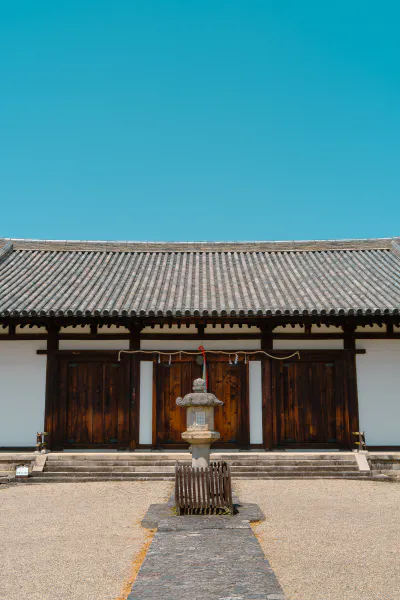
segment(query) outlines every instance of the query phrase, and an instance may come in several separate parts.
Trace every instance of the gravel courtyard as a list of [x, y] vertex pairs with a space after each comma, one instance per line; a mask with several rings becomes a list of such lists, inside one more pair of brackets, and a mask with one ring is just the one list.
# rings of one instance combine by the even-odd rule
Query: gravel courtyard
[[103, 483], [71, 483], [0, 486], [0, 600], [114, 600], [120, 597], [122, 591], [132, 572], [132, 563], [140, 556], [140, 552], [149, 538], [149, 533], [139, 525], [150, 503], [166, 501], [173, 488], [169, 482], [107, 482]]
[[331, 480], [317, 480], [287, 481], [271, 480], [267, 481], [236, 482], [235, 489], [242, 501], [259, 503], [266, 516], [266, 521], [254, 528], [265, 552], [289, 600], [400, 600], [400, 485], [396, 483], [384, 483]]

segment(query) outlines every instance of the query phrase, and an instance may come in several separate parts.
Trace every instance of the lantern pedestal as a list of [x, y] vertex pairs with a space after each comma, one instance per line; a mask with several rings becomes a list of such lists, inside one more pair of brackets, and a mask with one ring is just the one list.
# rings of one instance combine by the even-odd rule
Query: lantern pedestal
[[186, 442], [190, 444], [190, 449], [192, 456], [192, 467], [205, 468], [209, 466], [210, 460], [210, 445], [220, 437], [219, 433], [215, 431], [199, 430], [191, 429], [182, 433], [182, 437]]

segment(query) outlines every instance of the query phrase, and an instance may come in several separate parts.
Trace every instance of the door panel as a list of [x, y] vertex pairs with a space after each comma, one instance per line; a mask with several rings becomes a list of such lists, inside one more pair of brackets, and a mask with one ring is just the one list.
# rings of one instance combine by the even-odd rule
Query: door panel
[[61, 369], [60, 396], [65, 409], [65, 435], [64, 444], [72, 446], [99, 446], [103, 445], [112, 446], [129, 443], [128, 436], [129, 411], [125, 405], [122, 387], [122, 374], [121, 363], [106, 361], [93, 360], [89, 361], [64, 359]]
[[[231, 446], [246, 444], [249, 430], [246, 400], [246, 365], [241, 363], [237, 365], [231, 365], [226, 361], [209, 359], [207, 363], [207, 368], [209, 384], [208, 389], [224, 402], [224, 406], [215, 407], [215, 426], [221, 437], [215, 445], [221, 444]], [[185, 445], [181, 437], [182, 432], [186, 430], [186, 410], [176, 406], [176, 398], [191, 392], [194, 379], [202, 376], [202, 367], [197, 365], [195, 361], [177, 361], [169, 366], [161, 364], [156, 366], [157, 398], [157, 433], [156, 437], [158, 445]]]
[[343, 383], [341, 375], [340, 361], [332, 360], [327, 360], [276, 361], [275, 360], [273, 375], [274, 403], [276, 414], [276, 427], [275, 440], [278, 445], [293, 444], [332, 444], [343, 443], [343, 424], [348, 416], [343, 396]]
[[105, 442], [112, 444], [118, 443], [118, 407], [120, 402], [121, 392], [121, 382], [120, 363], [104, 363], [104, 387], [103, 398], [104, 434]]
[[186, 430], [186, 410], [176, 405], [176, 399], [185, 395], [191, 392], [194, 379], [201, 376], [201, 367], [194, 362], [185, 361], [187, 362], [172, 362], [170, 366], [162, 364], [156, 364], [157, 400], [157, 432], [156, 436], [157, 444], [161, 445], [170, 444], [175, 445], [184, 443], [181, 437], [181, 433]]
[[215, 428], [220, 434], [220, 440], [215, 444], [242, 444], [242, 414], [244, 398], [242, 398], [243, 393], [246, 383], [246, 376], [245, 365], [241, 363], [237, 365], [229, 365], [228, 362], [209, 362], [208, 366], [209, 386], [209, 390], [216, 395], [216, 397], [224, 402], [224, 406], [219, 406], [215, 408]]

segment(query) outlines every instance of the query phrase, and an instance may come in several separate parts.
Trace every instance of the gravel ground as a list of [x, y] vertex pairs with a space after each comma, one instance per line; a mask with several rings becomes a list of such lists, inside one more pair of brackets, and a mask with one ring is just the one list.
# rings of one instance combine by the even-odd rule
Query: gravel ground
[[0, 486], [0, 600], [114, 600], [120, 596], [132, 572], [132, 565], [149, 536], [148, 532], [139, 525], [150, 503], [166, 501], [171, 491], [171, 484], [167, 482], [109, 482], [105, 483], [68, 483]]
[[235, 489], [242, 501], [258, 503], [266, 515], [266, 521], [253, 528], [289, 600], [400, 600], [400, 485], [393, 483], [318, 480], [286, 481], [271, 480], [267, 481], [236, 482]]

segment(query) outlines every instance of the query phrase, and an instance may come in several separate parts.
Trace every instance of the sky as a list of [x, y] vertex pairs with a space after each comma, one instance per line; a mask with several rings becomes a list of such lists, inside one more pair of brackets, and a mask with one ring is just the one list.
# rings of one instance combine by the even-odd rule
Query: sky
[[400, 5], [399, 1], [337, 0], [333, 2], [286, 0], [132, 0], [0, 1], [0, 237], [63, 239], [180, 241], [187, 240], [274, 240], [351, 238], [400, 236], [400, 156]]

